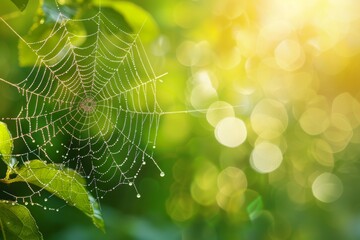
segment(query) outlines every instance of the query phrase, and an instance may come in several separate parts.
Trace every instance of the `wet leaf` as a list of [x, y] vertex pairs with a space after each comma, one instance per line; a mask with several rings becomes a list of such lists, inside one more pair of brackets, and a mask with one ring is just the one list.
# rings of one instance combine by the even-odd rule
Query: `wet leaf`
[[18, 182], [18, 181], [30, 183], [45, 189], [62, 199], [68, 204], [77, 208], [89, 217], [91, 218], [95, 226], [104, 231], [104, 224], [98, 203], [90, 193], [86, 190], [84, 178], [74, 170], [67, 168], [63, 168], [59, 165], [52, 164], [48, 164], [40, 160], [34, 160], [26, 162], [21, 168], [16, 170], [17, 175], [15, 179], [11, 179], [12, 182]]
[[27, 208], [14, 202], [0, 201], [0, 227], [2, 232], [2, 236], [4, 240], [18, 239], [25, 240], [32, 240], [43, 239], [42, 235], [39, 231], [38, 227], [34, 219]]
[[11, 159], [11, 154], [13, 150], [13, 141], [11, 135], [11, 134], [8, 129], [6, 124], [2, 122], [0, 122], [0, 153], [4, 162], [8, 165], [10, 165]]

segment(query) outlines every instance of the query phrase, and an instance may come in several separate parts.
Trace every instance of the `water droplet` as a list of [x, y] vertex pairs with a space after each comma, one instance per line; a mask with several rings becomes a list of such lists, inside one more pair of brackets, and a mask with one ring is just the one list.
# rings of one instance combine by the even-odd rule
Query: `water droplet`
[[33, 138], [32, 143], [35, 143], [35, 139], [34, 140]]
[[161, 177], [164, 177], [165, 175], [164, 171], [163, 173], [162, 171], [160, 174]]
[[28, 202], [25, 202], [25, 205], [28, 205]]
[[15, 204], [13, 201], [12, 205], [14, 206]]
[[137, 194], [137, 198], [140, 198], [142, 196], [139, 194]]
[[59, 150], [56, 150], [56, 153], [59, 153]]
[[42, 208], [45, 210], [47, 210], [47, 207]]
[[56, 209], [56, 212], [59, 212], [59, 209]]
[[141, 163], [144, 165], [146, 165], [146, 162], [144, 161]]
[[134, 184], [131, 182], [130, 181], [129, 186], [132, 186]]
[[46, 198], [43, 200], [46, 202], [49, 200]]
[[153, 148], [154, 149], [157, 147], [154, 145]]

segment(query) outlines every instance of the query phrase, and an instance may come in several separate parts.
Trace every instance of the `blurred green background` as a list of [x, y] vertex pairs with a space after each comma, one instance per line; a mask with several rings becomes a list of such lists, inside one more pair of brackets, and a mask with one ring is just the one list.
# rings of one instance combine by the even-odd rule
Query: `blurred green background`
[[[141, 36], [157, 74], [168, 73], [157, 86], [158, 100], [164, 112], [160, 120], [155, 158], [167, 176], [160, 178], [155, 167], [147, 167], [138, 178], [137, 186], [142, 196], [139, 200], [131, 187], [121, 187], [107, 195], [101, 203], [107, 230], [105, 236], [80, 213], [69, 206], [58, 212], [45, 211], [35, 207], [31, 211], [46, 239], [137, 239], [141, 240], [196, 239], [216, 240], [229, 239], [360, 239], [360, 166], [359, 162], [360, 124], [359, 80], [360, 44], [360, 0], [253, 0], [187, 0], [147, 1], [137, 0], [132, 2], [149, 14]], [[24, 78], [25, 72], [19, 67], [17, 46], [19, 39], [5, 24], [0, 23], [0, 77], [8, 80]], [[36, 3], [32, 2], [22, 14], [8, 1], [0, 1], [0, 13], [22, 37], [29, 31], [37, 13]], [[16, 116], [17, 91], [7, 84], [0, 84], [0, 117]], [[73, 1], [81, 8], [84, 1]], [[58, 1], [65, 5], [69, 1]]]

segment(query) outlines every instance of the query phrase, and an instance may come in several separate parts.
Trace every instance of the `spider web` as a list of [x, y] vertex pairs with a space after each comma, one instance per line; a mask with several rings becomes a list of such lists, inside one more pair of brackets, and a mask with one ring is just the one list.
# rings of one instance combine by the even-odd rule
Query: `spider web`
[[[98, 200], [107, 193], [124, 184], [133, 186], [140, 198], [135, 181], [144, 165], [149, 161], [159, 169], [160, 176], [165, 176], [153, 157], [160, 117], [162, 112], [156, 97], [156, 83], [163, 75], [156, 75], [151, 65], [138, 33], [130, 34], [113, 23], [100, 9], [94, 16], [82, 19], [70, 19], [63, 15], [58, 6], [59, 13], [52, 29], [44, 39], [33, 41], [19, 35], [5, 20], [1, 19], [26, 45], [34, 55], [36, 62], [25, 78], [18, 82], [9, 81], [0, 78], [1, 82], [16, 88], [21, 96], [21, 108], [15, 117], [2, 117], [1, 120], [13, 127], [12, 131], [15, 149], [14, 155], [18, 161], [23, 162], [34, 159], [39, 159], [49, 162], [60, 163], [64, 166], [73, 168], [87, 179], [87, 186]], [[30, 186], [31, 194], [15, 198], [31, 198], [35, 195], [41, 195], [42, 190], [35, 190]], [[86, 32], [75, 31], [76, 26], [85, 26]], [[22, 151], [18, 146], [26, 146]]]

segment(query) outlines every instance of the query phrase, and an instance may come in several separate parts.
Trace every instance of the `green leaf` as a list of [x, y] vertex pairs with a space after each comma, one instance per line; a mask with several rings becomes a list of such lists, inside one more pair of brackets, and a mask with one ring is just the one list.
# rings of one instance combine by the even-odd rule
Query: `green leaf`
[[251, 202], [249, 204], [246, 209], [247, 209], [248, 215], [249, 213], [249, 217], [252, 221], [254, 220], [262, 213], [263, 209], [263, 202], [261, 196], [258, 196]]
[[93, 0], [95, 5], [100, 5], [104, 7], [111, 7], [122, 15], [130, 26], [131, 26], [135, 33], [141, 33], [141, 37], [144, 42], [149, 42], [153, 40], [158, 35], [159, 31], [157, 24], [153, 17], [146, 11], [142, 8], [132, 2], [124, 1], [103, 0], [101, 1], [97, 0]]
[[28, 3], [28, 0], [11, 0], [17, 7], [20, 11], [23, 11], [26, 7]]
[[11, 135], [11, 134], [8, 129], [6, 124], [2, 122], [0, 122], [0, 153], [4, 162], [8, 165], [10, 165], [11, 158], [11, 154], [13, 150], [13, 141]]
[[62, 199], [66, 201], [67, 204], [74, 206], [91, 218], [95, 226], [104, 231], [104, 224], [98, 203], [90, 193], [86, 190], [85, 185], [86, 183], [83, 177], [72, 169], [60, 167], [62, 165], [48, 164], [40, 160], [33, 160], [24, 163], [22, 167], [16, 170], [17, 176], [9, 181], [12, 182], [16, 182], [20, 181], [30, 183], [45, 189]]
[[42, 235], [39, 231], [38, 227], [34, 219], [27, 208], [14, 202], [0, 201], [0, 226], [2, 233], [3, 239], [6, 240], [16, 239], [31, 240], [43, 239]]

